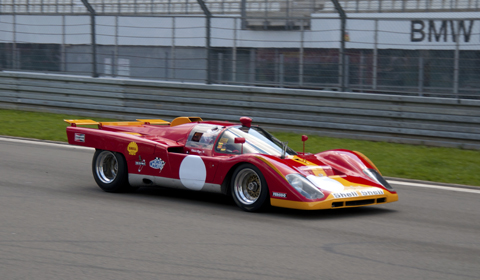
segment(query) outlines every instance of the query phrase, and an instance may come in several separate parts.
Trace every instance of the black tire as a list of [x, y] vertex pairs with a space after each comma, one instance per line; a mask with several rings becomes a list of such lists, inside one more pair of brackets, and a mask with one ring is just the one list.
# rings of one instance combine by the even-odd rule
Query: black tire
[[128, 170], [125, 158], [121, 153], [104, 150], [96, 150], [92, 162], [92, 168], [93, 176], [98, 186], [105, 191], [114, 193], [125, 192], [135, 190], [128, 184]]
[[249, 212], [255, 212], [263, 210], [269, 205], [269, 190], [265, 178], [258, 168], [253, 165], [248, 163], [244, 163], [237, 167], [232, 176], [230, 187], [231, 194], [236, 204], [243, 210]]

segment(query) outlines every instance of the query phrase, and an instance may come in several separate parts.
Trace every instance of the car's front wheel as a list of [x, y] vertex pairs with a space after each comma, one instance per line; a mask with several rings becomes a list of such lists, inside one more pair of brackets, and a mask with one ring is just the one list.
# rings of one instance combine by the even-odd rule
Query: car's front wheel
[[232, 177], [231, 186], [231, 194], [236, 204], [242, 209], [249, 212], [253, 212], [262, 210], [268, 205], [269, 191], [264, 177], [258, 168], [251, 164], [246, 163], [237, 167]]
[[128, 170], [126, 162], [124, 156], [120, 153], [104, 150], [96, 150], [92, 162], [92, 170], [94, 178], [99, 187], [103, 190], [107, 192], [122, 192], [129, 191], [133, 188], [128, 184]]

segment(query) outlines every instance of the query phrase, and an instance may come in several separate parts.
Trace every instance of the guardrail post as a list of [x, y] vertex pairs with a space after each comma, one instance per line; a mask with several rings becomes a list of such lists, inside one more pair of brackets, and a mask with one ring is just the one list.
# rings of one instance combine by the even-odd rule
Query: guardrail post
[[206, 35], [207, 63], [207, 84], [211, 84], [212, 83], [211, 72], [211, 19], [212, 15], [208, 8], [203, 0], [197, 0], [197, 1], [202, 9], [206, 17]]
[[256, 76], [256, 54], [255, 49], [251, 48], [250, 51], [250, 57], [248, 75], [248, 82], [250, 85], [254, 85], [255, 84]]
[[247, 25], [246, 18], [246, 8], [247, 10], [246, 0], [241, 0], [241, 29], [244, 30], [245, 30]]
[[91, 34], [92, 54], [92, 77], [99, 77], [97, 70], [96, 46], [96, 35], [95, 24], [96, 26], [95, 19], [96, 13], [92, 6], [91, 6], [87, 0], [81, 0], [84, 5], [87, 9], [90, 14], [91, 24]]
[[303, 85], [304, 66], [304, 23], [305, 23], [303, 19], [301, 21], [301, 30], [300, 37], [301, 35], [300, 42], [299, 61], [299, 86], [302, 87]]
[[454, 64], [453, 83], [453, 92], [457, 97], [458, 99], [459, 89], [459, 70], [460, 50], [460, 24], [458, 24], [458, 28], [457, 32], [455, 36], [456, 46], [454, 53]]
[[218, 53], [218, 57], [217, 74], [217, 83], [221, 83], [223, 79], [223, 53]]
[[12, 19], [13, 25], [12, 27], [13, 31], [12, 54], [12, 69], [16, 70], [18, 67], [20, 63], [19, 62], [19, 57], [17, 49], [16, 38], [16, 21], [15, 6], [14, 9], [14, 13]]
[[347, 54], [345, 57], [344, 69], [345, 69], [344, 73], [345, 73], [344, 77], [345, 81], [345, 90], [341, 90], [344, 91], [350, 91], [350, 82], [349, 84], [350, 78], [350, 58]]
[[175, 40], [176, 18], [174, 17], [172, 17], [172, 33], [171, 55], [169, 59], [171, 60], [171, 62], [170, 66], [172, 70], [171, 72], [171, 76], [172, 80], [175, 80], [176, 73], [175, 72], [176, 62], [175, 58], [176, 56], [175, 47], [176, 43]]
[[237, 58], [237, 18], [234, 18], [234, 31], [233, 40], [232, 59], [232, 81], [235, 82], [236, 82], [236, 76]]
[[61, 72], [66, 72], [67, 69], [66, 64], [66, 46], [65, 48], [66, 42], [66, 22], [65, 15], [62, 15], [62, 36], [61, 55]]
[[165, 53], [165, 67], [164, 65], [165, 71], [165, 80], [169, 81], [169, 54], [167, 50]]
[[278, 85], [279, 81], [280, 81], [279, 76], [280, 63], [279, 54], [278, 48], [275, 48], [274, 53], [274, 61], [273, 78], [273, 82]]
[[341, 30], [340, 51], [340, 55], [339, 53], [340, 59], [339, 64], [340, 68], [339, 72], [340, 76], [340, 81], [341, 91], [344, 92], [346, 91], [346, 79], [345, 54], [345, 50], [346, 20], [347, 19], [346, 14], [341, 6], [338, 1], [339, 0], [331, 0], [335, 7], [338, 13], [341, 20]]
[[360, 92], [363, 92], [364, 90], [364, 77], [365, 63], [365, 59], [364, 50], [361, 50], [360, 53], [360, 59], [359, 76], [359, 80]]
[[378, 72], [378, 20], [375, 20], [374, 42], [373, 58], [373, 62], [372, 85], [373, 90], [376, 90], [377, 88]]
[[280, 87], [282, 87], [283, 89], [284, 83], [285, 68], [284, 70], [285, 64], [284, 66], [285, 62], [284, 55], [283, 53], [279, 55], [279, 63], [280, 61], [279, 70], [279, 81]]
[[424, 78], [424, 66], [423, 51], [420, 51], [419, 64], [419, 72], [418, 77], [419, 81], [418, 88], [418, 94], [419, 96], [423, 96]]
[[113, 59], [112, 64], [112, 76], [115, 77], [117, 76], [118, 61], [118, 57], [119, 35], [119, 16], [115, 16], [115, 42]]

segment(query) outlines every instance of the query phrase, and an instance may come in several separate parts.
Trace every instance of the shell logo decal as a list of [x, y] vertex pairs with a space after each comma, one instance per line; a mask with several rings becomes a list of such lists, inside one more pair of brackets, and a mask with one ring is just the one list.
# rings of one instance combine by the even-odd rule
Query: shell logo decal
[[138, 145], [134, 142], [130, 142], [127, 147], [127, 150], [129, 154], [130, 155], [135, 156], [138, 151]]

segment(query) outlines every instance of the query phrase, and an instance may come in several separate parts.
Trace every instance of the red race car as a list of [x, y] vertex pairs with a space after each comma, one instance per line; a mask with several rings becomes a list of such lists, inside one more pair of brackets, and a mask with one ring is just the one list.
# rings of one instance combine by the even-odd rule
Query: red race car
[[[257, 211], [268, 205], [305, 210], [345, 208], [387, 203], [397, 201], [398, 197], [396, 192], [381, 175], [373, 163], [360, 152], [339, 149], [326, 151], [314, 154], [295, 152], [259, 126], [252, 126], [252, 119], [245, 117], [240, 118], [241, 124], [218, 121], [204, 121], [198, 117], [179, 117], [170, 122], [157, 119], [141, 119], [131, 122], [97, 122], [90, 120], [64, 120], [72, 125], [66, 128], [69, 144], [91, 147], [96, 149], [92, 163], [93, 176], [100, 188], [107, 192], [122, 192], [144, 187], [157, 186], [227, 194], [231, 194], [237, 205], [245, 211]], [[98, 125], [98, 129], [78, 126], [80, 125]], [[306, 141], [307, 137], [303, 135], [302, 140]]]

